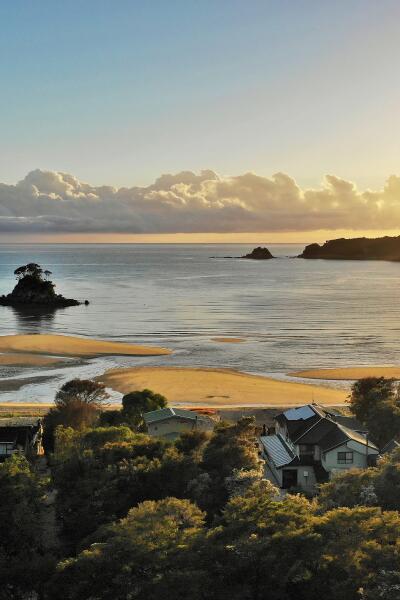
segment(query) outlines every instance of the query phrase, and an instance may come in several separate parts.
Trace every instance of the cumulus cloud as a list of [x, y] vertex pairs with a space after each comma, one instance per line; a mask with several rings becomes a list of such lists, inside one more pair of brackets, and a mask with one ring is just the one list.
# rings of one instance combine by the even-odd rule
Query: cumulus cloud
[[400, 177], [390, 176], [382, 190], [359, 191], [354, 184], [333, 175], [327, 175], [319, 189], [301, 189], [288, 174], [278, 173], [269, 178], [250, 173], [229, 177], [220, 177], [210, 169], [197, 174], [188, 171], [163, 175], [147, 187], [115, 188], [111, 186], [93, 186], [65, 173], [35, 170], [15, 185], [0, 184], [0, 232], [55, 233], [105, 232], [116, 233], [205, 233], [289, 232], [328, 229], [380, 230], [395, 228], [400, 221]]

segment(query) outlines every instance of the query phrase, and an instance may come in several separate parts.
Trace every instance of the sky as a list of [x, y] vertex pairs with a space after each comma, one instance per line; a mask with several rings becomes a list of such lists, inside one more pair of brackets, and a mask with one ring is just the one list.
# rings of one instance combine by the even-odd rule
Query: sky
[[331, 2], [316, 0], [153, 0], [148, 2], [127, 0], [1, 0], [0, 5], [0, 229], [2, 240], [104, 240], [255, 241], [261, 237], [277, 241], [318, 241], [331, 236], [395, 231], [400, 215], [400, 118], [400, 79], [397, 66], [400, 49], [400, 2], [389, 0], [338, 0]]

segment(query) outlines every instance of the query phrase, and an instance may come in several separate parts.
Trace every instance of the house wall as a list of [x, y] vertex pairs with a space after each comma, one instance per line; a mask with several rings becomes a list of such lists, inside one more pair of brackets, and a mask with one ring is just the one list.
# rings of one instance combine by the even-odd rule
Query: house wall
[[[321, 459], [321, 450], [319, 446], [317, 445], [313, 445], [313, 447], [312, 456], [315, 461], [320, 461]], [[297, 456], [301, 456], [302, 454], [300, 451], [300, 445], [295, 445], [291, 444]]]
[[[298, 474], [298, 485], [302, 487], [306, 491], [314, 491], [316, 486], [317, 482], [315, 474], [313, 467], [302, 466], [297, 468]], [[307, 472], [308, 476], [305, 475]]]
[[212, 422], [208, 423], [208, 421], [200, 420], [195, 421], [181, 417], [171, 416], [171, 417], [162, 421], [155, 422], [148, 425], [148, 434], [155, 436], [163, 436], [175, 433], [179, 434], [186, 431], [198, 430], [205, 431], [212, 430], [213, 426]]
[[[329, 472], [342, 470], [346, 470], [352, 468], [367, 468], [367, 462], [366, 447], [354, 441], [350, 441], [321, 455], [321, 460], [322, 466]], [[353, 462], [346, 464], [338, 463], [337, 456], [339, 452], [353, 452]], [[378, 452], [370, 447], [368, 450], [368, 455], [376, 455]]]
[[[290, 470], [297, 470], [297, 477], [298, 487], [301, 487], [304, 491], [315, 492], [317, 482], [313, 466], [306, 466], [292, 467], [288, 466], [287, 469]], [[280, 470], [285, 470], [285, 467]]]

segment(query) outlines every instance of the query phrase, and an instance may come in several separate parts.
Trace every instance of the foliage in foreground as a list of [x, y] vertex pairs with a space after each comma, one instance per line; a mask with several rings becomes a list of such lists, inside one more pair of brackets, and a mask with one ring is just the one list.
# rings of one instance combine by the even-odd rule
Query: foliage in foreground
[[201, 509], [206, 510], [209, 520], [222, 509], [228, 499], [233, 478], [239, 470], [251, 471], [259, 467], [257, 451], [254, 445], [254, 420], [245, 419], [234, 425], [221, 425], [210, 439], [202, 432], [185, 433], [175, 444], [151, 437], [143, 433], [136, 433], [126, 426], [112, 427], [102, 427], [81, 431], [63, 428], [57, 429], [53, 468], [54, 484], [58, 491], [57, 503], [58, 513], [66, 540], [74, 547], [85, 537], [93, 533], [100, 526], [125, 516], [131, 508], [146, 500], [161, 500], [167, 497], [185, 498], [195, 501]]
[[41, 520], [43, 488], [27, 460], [21, 454], [15, 454], [0, 465], [0, 600], [24, 600], [32, 589], [40, 590], [49, 574], [53, 561], [45, 552], [42, 536]]
[[126, 518], [98, 532], [93, 543], [76, 557], [61, 562], [48, 590], [54, 600], [109, 599], [155, 600], [160, 598], [221, 600], [228, 598], [235, 600], [252, 599], [289, 600], [325, 598], [329, 600], [355, 600], [360, 598], [361, 589], [367, 599], [377, 586], [382, 586], [382, 573], [390, 571], [392, 580], [400, 558], [400, 518], [397, 512], [382, 513], [378, 508], [339, 508], [319, 515], [317, 505], [299, 496], [288, 496], [282, 500], [276, 500], [276, 490], [267, 482], [252, 485], [244, 495], [230, 500], [218, 521], [210, 529], [205, 526], [204, 516], [195, 505], [186, 500], [170, 498], [156, 502], [148, 501], [131, 510]]
[[[27, 461], [17, 455], [0, 465], [0, 600], [154, 600], [167, 597], [176, 600], [306, 600], [400, 600], [400, 450], [393, 452], [371, 469], [346, 471], [321, 487], [319, 498], [312, 501], [296, 494], [280, 498], [277, 489], [263, 479], [255, 443], [254, 419], [242, 419], [235, 425], [220, 424], [211, 435], [200, 432], [187, 432], [173, 443], [150, 437], [144, 431], [143, 412], [163, 406], [164, 398], [147, 390], [126, 396], [123, 410], [104, 413], [99, 419], [102, 390], [73, 383], [59, 398], [58, 417], [51, 423], [54, 446], [52, 477], [58, 492], [56, 508], [65, 550], [55, 569], [43, 545], [42, 508], [42, 487]], [[397, 432], [398, 390], [393, 382], [376, 378], [354, 384], [351, 402], [356, 416], [374, 430], [374, 438], [380, 445]]]

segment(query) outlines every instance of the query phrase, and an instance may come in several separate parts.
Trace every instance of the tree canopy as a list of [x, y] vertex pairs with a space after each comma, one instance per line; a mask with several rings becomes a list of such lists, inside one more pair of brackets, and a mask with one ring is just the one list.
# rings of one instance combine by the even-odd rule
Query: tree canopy
[[[167, 401], [149, 390], [129, 395], [123, 408], [125, 423], [112, 426], [71, 418], [70, 407], [79, 402], [97, 413], [104, 400], [104, 389], [74, 381], [64, 388], [54, 409], [64, 418], [53, 431], [56, 440], [51, 458], [51, 480], [56, 490], [55, 507], [61, 542], [59, 556], [47, 557], [43, 542], [46, 532], [43, 517], [43, 492], [47, 483], [19, 453], [0, 464], [0, 600], [158, 600], [163, 597], [181, 600], [318, 600], [323, 596], [324, 600], [399, 600], [400, 577], [400, 449], [384, 455], [373, 468], [345, 470], [320, 487], [320, 492], [312, 501], [299, 494], [284, 495], [267, 480], [259, 460], [254, 419], [244, 417], [236, 423], [220, 423], [212, 433], [186, 432], [173, 441], [151, 436], [141, 431], [143, 411]], [[396, 384], [376, 379], [352, 387], [357, 417], [370, 422], [379, 404], [397, 400]]]
[[369, 377], [357, 381], [353, 384], [351, 394], [349, 401], [351, 410], [356, 417], [366, 426], [373, 441], [381, 448], [391, 439], [400, 435], [400, 399], [399, 386], [394, 379], [388, 379], [381, 377]]
[[144, 413], [163, 408], [167, 406], [167, 398], [148, 389], [145, 389], [141, 391], [134, 391], [123, 396], [122, 401], [122, 408], [121, 415], [128, 423], [136, 429], [142, 431], [146, 429], [143, 417]]
[[54, 448], [54, 434], [56, 427], [61, 425], [75, 429], [82, 429], [92, 425], [97, 421], [102, 407], [109, 396], [103, 384], [90, 380], [73, 379], [65, 383], [56, 394], [55, 399], [55, 405], [45, 416], [43, 421], [44, 425], [44, 434], [43, 441], [46, 452], [52, 452]]

